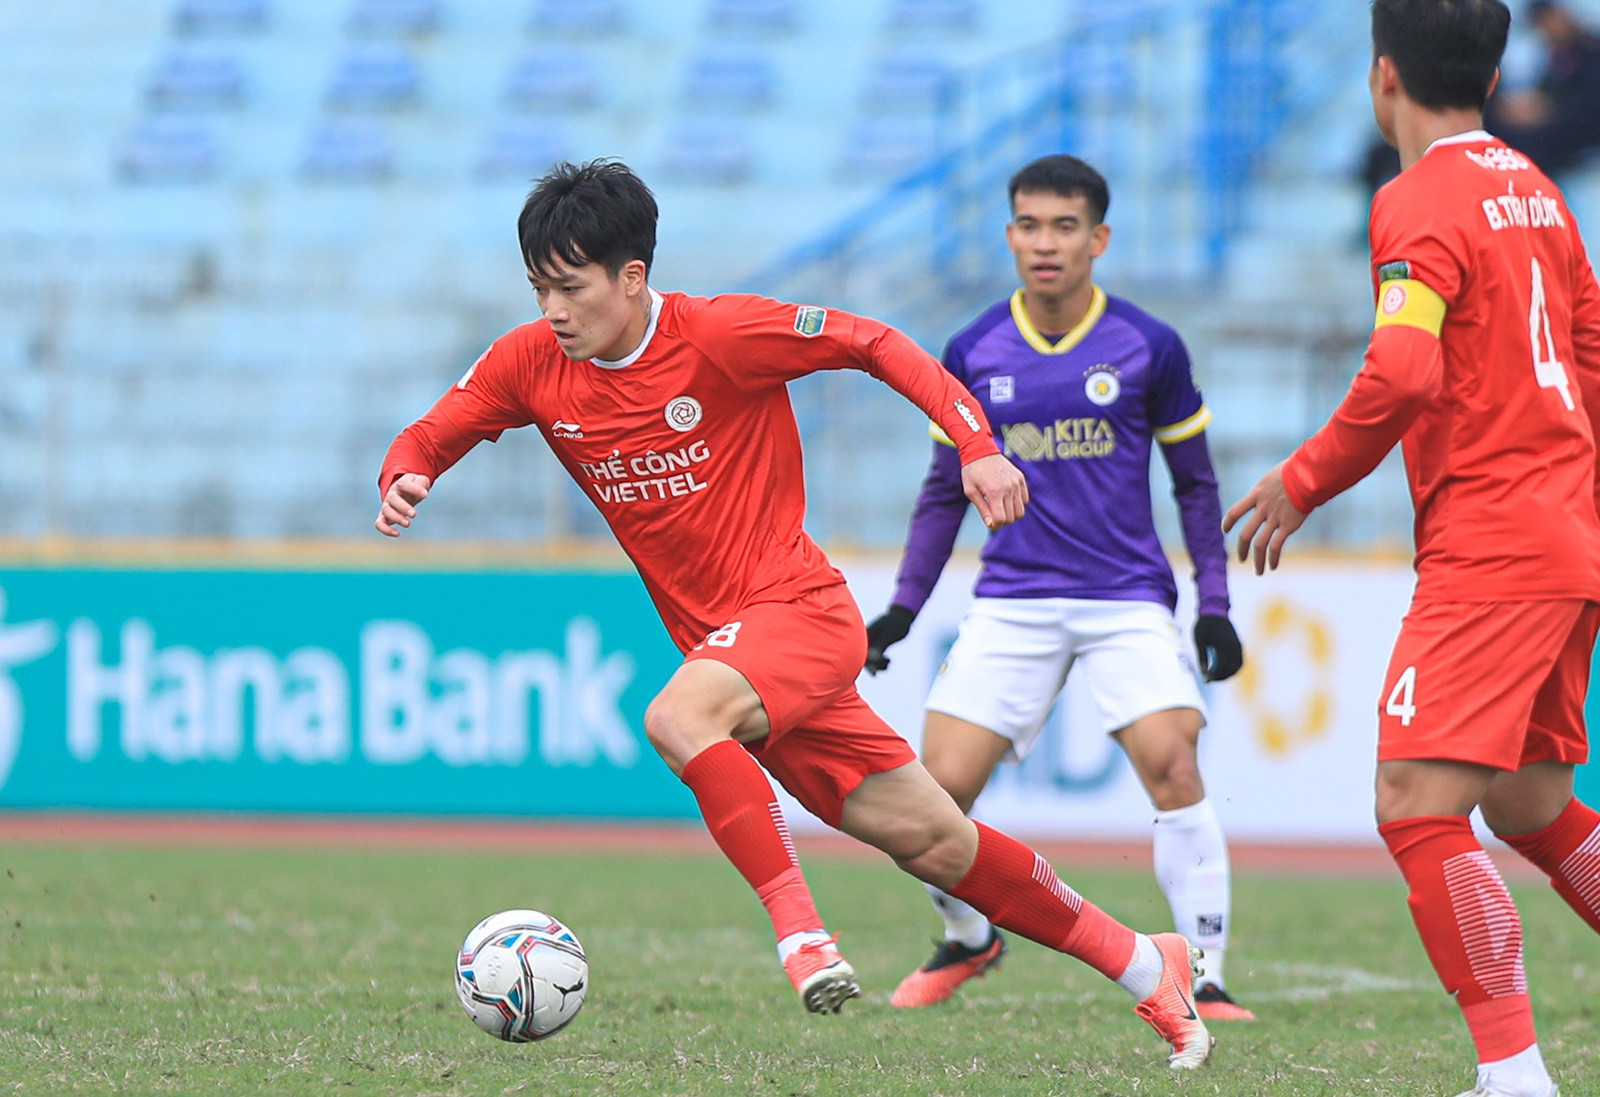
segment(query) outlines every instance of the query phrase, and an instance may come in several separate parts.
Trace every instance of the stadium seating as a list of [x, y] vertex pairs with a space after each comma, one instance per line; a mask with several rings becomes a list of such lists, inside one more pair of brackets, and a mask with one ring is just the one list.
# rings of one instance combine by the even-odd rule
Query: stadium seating
[[504, 97], [508, 105], [521, 110], [581, 109], [595, 106], [599, 101], [603, 80], [600, 66], [593, 56], [575, 49], [536, 48], [525, 51], [513, 59], [506, 80]]
[[326, 101], [330, 107], [347, 110], [394, 110], [414, 105], [418, 98], [421, 80], [420, 67], [407, 49], [395, 44], [369, 44], [351, 50], [338, 59], [328, 86]]
[[130, 183], [195, 183], [216, 178], [220, 165], [220, 150], [214, 127], [205, 121], [185, 117], [153, 116], [141, 121], [128, 140], [117, 166], [119, 176]]
[[382, 122], [367, 118], [329, 118], [318, 123], [309, 135], [300, 168], [302, 178], [319, 182], [375, 182], [393, 177], [396, 158], [393, 140]]
[[703, 111], [751, 111], [771, 106], [777, 93], [777, 80], [771, 63], [759, 54], [723, 48], [691, 57], [683, 77], [682, 96], [686, 102]]
[[537, 178], [556, 162], [571, 157], [572, 140], [558, 125], [547, 119], [523, 116], [507, 116], [496, 119], [485, 133], [476, 168], [478, 179], [485, 181], [513, 180], [521, 182]]
[[268, 24], [268, 0], [180, 0], [174, 11], [173, 26], [178, 33], [191, 35], [236, 34], [262, 31]]
[[168, 54], [160, 61], [147, 89], [147, 98], [153, 107], [169, 110], [188, 110], [239, 107], [244, 101], [246, 84], [243, 67], [238, 57], [229, 53], [182, 50]]
[[717, 32], [749, 32], [777, 33], [793, 31], [799, 23], [800, 0], [712, 0], [707, 15], [708, 28]]
[[354, 0], [347, 22], [348, 31], [353, 35], [366, 37], [411, 36], [424, 36], [437, 30], [441, 21], [440, 0]]
[[[1112, 177], [1114, 245], [1100, 268], [1104, 281], [1171, 318], [1189, 339], [1218, 422], [1213, 434], [1227, 488], [1276, 457], [1357, 364], [1341, 338], [1370, 319], [1358, 235], [1363, 197], [1346, 172], [1371, 125], [1361, 85], [1366, 26], [1337, 0], [1134, 0], [1111, 6], [1068, 0], [174, 0], [155, 5], [81, 0], [18, 7], [0, 51], [0, 343], [0, 481], [10, 532], [39, 531], [65, 513], [69, 532], [356, 536], [367, 525], [371, 469], [389, 433], [427, 404], [496, 333], [534, 314], [512, 241], [514, 216], [531, 180], [557, 159], [616, 155], [639, 167], [663, 203], [655, 283], [696, 292], [744, 288], [884, 315], [936, 350], [958, 324], [1013, 283], [1002, 239], [1008, 173], [1031, 156], [1066, 149], [1088, 156]], [[927, 454], [915, 415], [876, 381], [844, 374], [799, 382], [793, 391], [813, 461], [813, 525], [823, 537], [894, 545]], [[532, 441], [469, 457], [486, 471], [459, 481], [457, 536], [578, 536], [594, 532], [592, 511], [547, 471]], [[119, 514], [88, 506], [95, 475], [74, 463], [56, 503], [12, 470], [35, 467], [46, 430], [43, 391], [80, 404], [60, 445], [100, 448], [151, 472]], [[318, 507], [241, 505], [265, 454], [286, 472], [286, 497], [322, 499]], [[1390, 495], [1353, 504], [1337, 528], [1367, 540], [1394, 526]], [[48, 380], [27, 362], [37, 341], [85, 381]], [[1600, 218], [1600, 184], [1571, 186], [1581, 217]]]

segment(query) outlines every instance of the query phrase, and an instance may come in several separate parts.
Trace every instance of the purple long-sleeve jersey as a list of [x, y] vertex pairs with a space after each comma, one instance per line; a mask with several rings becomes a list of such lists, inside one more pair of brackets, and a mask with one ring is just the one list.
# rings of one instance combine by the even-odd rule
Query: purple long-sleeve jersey
[[[1002, 450], [1026, 475], [1031, 499], [1023, 519], [992, 533], [984, 545], [975, 595], [1006, 598], [1061, 597], [1177, 603], [1173, 572], [1154, 529], [1149, 476], [1152, 442], [1159, 441], [1173, 478], [1186, 548], [1194, 564], [1200, 614], [1226, 614], [1229, 606], [1218, 487], [1203, 433], [1212, 418], [1193, 379], [1186, 347], [1173, 329], [1132, 304], [1095, 288], [1089, 311], [1075, 329], [1052, 341], [1036, 330], [1023, 308], [1022, 291], [993, 306], [949, 341], [943, 363], [983, 404]], [[934, 457], [915, 507], [893, 602], [920, 611], [950, 555], [966, 508], [957, 451], [935, 430]]]

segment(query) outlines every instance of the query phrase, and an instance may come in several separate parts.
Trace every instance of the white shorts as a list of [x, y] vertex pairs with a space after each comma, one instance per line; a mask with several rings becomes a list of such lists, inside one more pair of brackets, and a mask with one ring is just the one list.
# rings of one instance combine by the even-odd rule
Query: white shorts
[[1070, 672], [1085, 687], [1105, 733], [1115, 732], [1152, 713], [1175, 708], [1192, 708], [1208, 719], [1192, 660], [1171, 612], [1164, 605], [1150, 602], [1056, 598], [975, 598], [932, 686], [925, 707], [986, 728], [1012, 741], [1011, 757], [1022, 759], [1032, 747]]

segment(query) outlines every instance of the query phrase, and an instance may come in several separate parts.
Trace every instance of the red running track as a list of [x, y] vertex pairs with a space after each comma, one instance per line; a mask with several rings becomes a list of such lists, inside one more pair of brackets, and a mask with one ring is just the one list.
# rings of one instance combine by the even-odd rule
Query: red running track
[[[0, 844], [104, 844], [416, 849], [455, 849], [516, 846], [531, 849], [652, 852], [689, 855], [715, 855], [717, 849], [699, 823], [557, 822], [497, 818], [212, 814], [170, 813], [32, 812], [0, 811]], [[1282, 845], [1231, 841], [1230, 858], [1236, 871], [1255, 874], [1393, 876], [1400, 879], [1385, 849], [1374, 839], [1372, 844]], [[1036, 837], [1031, 843], [1054, 864], [1149, 870], [1150, 845], [1143, 841], [1075, 841]], [[802, 832], [794, 837], [803, 856], [877, 858], [883, 855], [843, 835]], [[1543, 879], [1538, 870], [1498, 844], [1490, 856], [1509, 879]]]

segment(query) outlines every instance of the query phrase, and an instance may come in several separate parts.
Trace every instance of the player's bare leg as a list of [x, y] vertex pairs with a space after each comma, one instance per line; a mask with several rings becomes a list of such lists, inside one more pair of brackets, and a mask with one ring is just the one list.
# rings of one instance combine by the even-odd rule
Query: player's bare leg
[[1500, 876], [1473, 833], [1468, 815], [1485, 797], [1498, 772], [1482, 765], [1440, 760], [1403, 760], [1378, 763], [1376, 804], [1379, 829], [1410, 888], [1409, 906], [1431, 964], [1463, 1013], [1478, 1055], [1478, 1091], [1498, 1097], [1551, 1097], [1555, 1091], [1538, 1048], [1524, 972], [1521, 925], [1518, 912]]
[[1077, 957], [1127, 990], [1137, 1000], [1136, 1012], [1172, 1045], [1169, 1064], [1174, 1070], [1198, 1067], [1208, 1059], [1214, 1042], [1194, 1008], [1190, 986], [1196, 952], [1180, 934], [1141, 935], [1123, 925], [1065, 885], [1042, 857], [1009, 836], [969, 820], [918, 761], [867, 776], [845, 800], [839, 828], [889, 854], [904, 870], [978, 909], [996, 924], [1056, 950]]
[[1176, 929], [1204, 951], [1195, 985], [1197, 1007], [1207, 1020], [1255, 1020], [1255, 1014], [1234, 1002], [1225, 987], [1224, 964], [1231, 911], [1231, 875], [1225, 836], [1206, 794], [1197, 759], [1198, 738], [1204, 720], [1195, 708], [1179, 707], [1153, 712], [1114, 732], [1156, 810], [1153, 838], [1153, 859], [1157, 881], [1169, 903]]
[[759, 697], [743, 676], [725, 664], [703, 659], [684, 663], [648, 707], [645, 718], [646, 735], [667, 764], [694, 792], [707, 826], [720, 848], [753, 888], [771, 916], [783, 968], [808, 1009], [814, 1012], [838, 1012], [846, 1000], [860, 993], [853, 969], [840, 955], [822, 923], [798, 863], [789, 832], [765, 774], [740, 743], [764, 737], [771, 729]]
[[[944, 923], [945, 933], [932, 958], [905, 977], [891, 996], [891, 1005], [904, 1008], [932, 1005], [949, 999], [961, 984], [998, 966], [1006, 951], [1005, 940], [982, 913], [932, 884], [925, 885]], [[941, 712], [926, 712], [921, 757], [928, 774], [949, 794], [963, 814], [968, 812], [1011, 745], [1009, 740], [984, 727]]]

